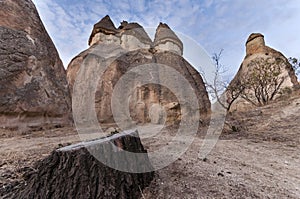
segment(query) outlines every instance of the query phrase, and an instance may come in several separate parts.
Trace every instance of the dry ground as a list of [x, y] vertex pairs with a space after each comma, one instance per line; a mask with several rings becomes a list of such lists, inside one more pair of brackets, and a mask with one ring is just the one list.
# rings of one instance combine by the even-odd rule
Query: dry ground
[[296, 94], [292, 99], [279, 101], [262, 108], [255, 108], [246, 112], [235, 112], [228, 115], [225, 129], [215, 147], [205, 160], [198, 159], [198, 153], [203, 139], [199, 136], [188, 151], [178, 160], [169, 166], [157, 172], [157, 176], [150, 186], [144, 192], [145, 198], [230, 198], [300, 198], [300, 98]]
[[[279, 101], [262, 108], [256, 108], [246, 112], [234, 112], [227, 117], [227, 126], [215, 147], [205, 160], [198, 159], [198, 152], [203, 140], [201, 135], [197, 137], [187, 152], [176, 161], [167, 167], [156, 172], [155, 180], [151, 184], [143, 193], [144, 198], [227, 198], [300, 198], [300, 97], [296, 96], [292, 99]], [[49, 154], [54, 149], [72, 143], [78, 142], [79, 138], [75, 130], [71, 128], [63, 128], [26, 134], [8, 131], [4, 129], [0, 130], [0, 199], [8, 192], [18, 188], [20, 184], [26, 182], [26, 174], [32, 170], [33, 163]], [[147, 148], [164, 146], [171, 135], [165, 132], [152, 147], [146, 142], [144, 143]]]

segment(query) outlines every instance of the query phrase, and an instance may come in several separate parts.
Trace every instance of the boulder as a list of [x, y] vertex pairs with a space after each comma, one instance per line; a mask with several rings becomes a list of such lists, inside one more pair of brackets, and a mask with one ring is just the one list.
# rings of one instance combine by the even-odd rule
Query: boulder
[[36, 9], [31, 0], [15, 1], [11, 0], [0, 1], [0, 43], [1, 47], [0, 52], [0, 127], [15, 128], [23, 130], [56, 126], [57, 127], [71, 124], [71, 100], [66, 77], [66, 72], [60, 59], [57, 51], [52, 41], [43, 25]]

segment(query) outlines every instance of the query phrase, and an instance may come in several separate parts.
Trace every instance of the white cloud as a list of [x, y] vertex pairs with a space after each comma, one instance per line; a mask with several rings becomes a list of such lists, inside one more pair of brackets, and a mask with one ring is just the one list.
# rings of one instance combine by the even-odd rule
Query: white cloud
[[288, 56], [299, 56], [300, 52], [300, 40], [299, 36], [300, 29], [298, 25], [300, 17], [299, 11], [300, 5], [300, 1], [275, 0], [263, 1], [259, 0], [245, 1], [236, 0], [226, 1], [204, 0], [200, 1], [196, 0], [174, 0], [162, 1], [158, 0], [144, 1], [116, 0], [112, 1], [104, 0], [80, 0], [76, 1], [64, 0], [34, 0], [42, 19], [60, 54], [66, 67], [71, 59], [81, 51], [87, 48], [87, 41], [94, 24], [107, 14], [110, 15], [116, 26], [118, 26], [120, 21], [125, 20], [137, 22], [146, 27], [156, 27], [160, 21], [168, 23], [170, 27], [191, 37], [201, 44], [210, 53], [216, 52], [223, 48], [225, 49], [223, 57], [224, 65], [232, 67], [232, 73], [237, 70], [245, 54], [244, 44], [249, 34], [257, 31], [262, 32], [265, 36], [267, 44], [281, 51]]

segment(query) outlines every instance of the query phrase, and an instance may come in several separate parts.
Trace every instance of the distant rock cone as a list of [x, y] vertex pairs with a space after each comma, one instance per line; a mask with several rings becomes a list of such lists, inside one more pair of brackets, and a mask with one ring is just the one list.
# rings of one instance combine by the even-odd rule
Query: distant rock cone
[[[95, 95], [95, 109], [97, 113], [97, 117], [100, 123], [115, 123], [111, 105], [112, 95], [116, 85], [121, 78], [125, 75], [131, 74], [131, 79], [130, 84], [124, 84], [124, 96], [126, 90], [133, 88], [131, 95], [128, 99], [124, 99], [124, 103], [129, 100], [129, 111], [132, 119], [138, 123], [153, 123], [162, 124], [165, 122], [173, 122], [180, 121], [181, 117], [181, 107], [175, 92], [160, 83], [164, 81], [169, 82], [180, 91], [183, 96], [185, 95], [185, 100], [190, 100], [188, 96], [189, 90], [184, 90], [180, 82], [176, 80], [179, 76], [170, 77], [168, 72], [163, 70], [158, 73], [159, 69], [155, 69], [154, 73], [150, 72], [147, 75], [152, 75], [153, 79], [158, 80], [158, 84], [139, 85], [137, 79], [139, 75], [130, 71], [148, 64], [165, 65], [177, 72], [188, 81], [198, 100], [200, 117], [203, 121], [210, 111], [210, 103], [206, 89], [201, 76], [182, 56], [183, 48], [183, 44], [173, 31], [165, 24], [160, 24], [157, 28], [154, 43], [149, 37], [141, 25], [134, 23], [130, 23], [123, 21], [120, 26], [116, 29], [107, 15], [95, 25], [89, 40], [90, 48], [84, 51], [74, 58], [69, 65], [67, 71], [67, 76], [70, 88], [73, 94], [75, 81], [78, 85], [82, 85], [97, 74], [101, 75], [99, 82], [93, 82], [90, 88], [97, 84]], [[108, 62], [113, 60], [101, 74], [99, 64]], [[89, 56], [99, 49], [102, 53], [97, 56]], [[85, 71], [81, 79], [77, 78], [80, 72]], [[77, 107], [80, 105], [72, 104]], [[86, 118], [81, 119], [86, 120]]]
[[71, 101], [66, 78], [66, 73], [57, 51], [54, 45], [46, 31], [40, 19], [34, 4], [29, 0], [16, 1], [10, 0], [0, 1], [0, 77], [0, 126], [3, 127], [25, 130], [55, 126], [71, 125]]
[[[280, 76], [283, 80], [281, 87], [281, 89], [298, 87], [299, 85], [297, 78], [293, 69], [288, 60], [282, 53], [271, 48], [265, 45], [265, 41], [263, 35], [259, 33], [251, 33], [246, 42], [246, 55], [240, 67], [238, 72], [230, 84], [230, 86], [234, 87], [241, 82], [243, 82], [249, 75], [249, 71], [253, 70], [253, 66], [261, 65], [259, 67], [263, 68], [263, 64], [266, 62], [269, 62], [271, 67], [277, 63], [279, 63], [280, 68], [281, 72]], [[258, 64], [252, 64], [256, 62]]]
[[243, 78], [243, 77], [248, 69], [249, 68], [247, 68], [250, 62], [259, 58], [266, 59], [270, 58], [273, 59], [280, 59], [284, 61], [285, 63], [284, 68], [282, 68], [282, 70], [286, 78], [283, 87], [287, 86], [291, 87], [296, 86], [298, 85], [297, 78], [292, 67], [289, 63], [287, 59], [282, 53], [271, 48], [265, 45], [264, 37], [262, 34], [258, 33], [252, 33], [248, 38], [246, 44], [246, 55], [237, 74], [234, 78]]
[[154, 43], [155, 47], [158, 51], [168, 50], [178, 54], [182, 56], [183, 52], [183, 44], [179, 38], [177, 36], [170, 28], [167, 24], [161, 23], [160, 23], [156, 31]]
[[92, 45], [93, 43], [93, 39], [97, 33], [101, 33], [100, 32], [104, 34], [111, 34], [113, 35], [117, 33], [117, 29], [115, 27], [113, 23], [108, 15], [105, 16], [105, 17], [101, 19], [98, 23], [95, 24], [93, 30], [89, 39], [89, 45]]

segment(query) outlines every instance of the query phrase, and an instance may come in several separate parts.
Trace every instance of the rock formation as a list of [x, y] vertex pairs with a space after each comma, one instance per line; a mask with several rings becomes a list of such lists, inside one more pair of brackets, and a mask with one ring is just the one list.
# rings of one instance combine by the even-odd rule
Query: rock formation
[[158, 27], [156, 32], [154, 41], [155, 49], [162, 52], [164, 51], [168, 51], [173, 52], [181, 56], [182, 56], [183, 50], [183, 45], [181, 41], [173, 31], [171, 30], [167, 24], [160, 23]]
[[124, 20], [117, 30], [109, 16], [108, 15], [95, 24], [88, 43], [91, 46], [95, 44], [104, 43], [120, 45], [124, 48], [130, 50], [137, 50], [141, 48], [150, 48], [151, 40], [147, 34], [144, 30], [143, 27], [136, 23], [129, 23]]
[[0, 1], [0, 77], [0, 127], [17, 128], [21, 130], [25, 130], [50, 126], [59, 126], [71, 124], [71, 101], [66, 78], [66, 73], [57, 51], [52, 41], [46, 31], [42, 23], [35, 7], [31, 0], [14, 1], [14, 0]]
[[[245, 81], [245, 80], [249, 75], [252, 70], [253, 72], [253, 67], [258, 67], [262, 71], [264, 66], [266, 66], [266, 62], [271, 68], [277, 65], [280, 67], [280, 73], [279, 78], [283, 81], [281, 87], [280, 85], [280, 90], [287, 88], [294, 88], [299, 86], [295, 73], [287, 58], [280, 52], [273, 49], [265, 45], [265, 41], [263, 35], [259, 33], [252, 33], [248, 38], [246, 42], [246, 55], [240, 67], [238, 72], [230, 84], [230, 86], [234, 87], [241, 82]], [[244, 101], [240, 99], [239, 102]]]
[[[147, 152], [144, 148], [136, 132], [123, 132], [109, 137], [88, 142], [68, 146], [56, 150], [50, 155], [36, 164], [34, 172], [27, 174], [26, 185], [12, 194], [11, 198], [75, 198], [79, 199], [94, 198], [114, 198], [119, 199], [134, 198], [140, 198], [142, 191], [152, 180], [154, 176], [154, 172], [148, 157]], [[112, 168], [97, 160], [108, 157], [108, 161], [116, 166]], [[137, 156], [123, 154], [123, 150], [138, 154]], [[126, 172], [115, 169], [120, 167], [129, 172]], [[90, 153], [93, 149], [93, 154], [97, 154], [97, 159]]]
[[[205, 119], [210, 109], [210, 102], [202, 79], [199, 73], [182, 57], [183, 49], [183, 44], [171, 29], [165, 24], [160, 23], [156, 31], [154, 43], [153, 43], [141, 25], [134, 23], [129, 23], [124, 20], [117, 29], [108, 16], [106, 16], [96, 24], [89, 39], [90, 48], [81, 53], [72, 60], [67, 69], [67, 77], [72, 93], [75, 80], [80, 84], [84, 83], [87, 79], [92, 78], [92, 73], [100, 73], [98, 66], [92, 60], [88, 61], [87, 56], [99, 48], [102, 52], [95, 62], [99, 63], [103, 63], [110, 59], [111, 61], [99, 80], [95, 96], [95, 104], [98, 120], [102, 123], [114, 123], [111, 105], [112, 94], [117, 83], [123, 76], [138, 67], [150, 64], [159, 64], [168, 66], [176, 71], [188, 81], [198, 99], [200, 110], [201, 119]], [[132, 75], [131, 83], [125, 86], [124, 90], [131, 88], [135, 88], [128, 99], [123, 100], [130, 100], [129, 105], [130, 114], [134, 121], [141, 123], [149, 123], [147, 122], [159, 123], [179, 121], [181, 117], [181, 108], [175, 92], [166, 86], [155, 83], [144, 85], [134, 84], [135, 80], [140, 76], [136, 73]], [[180, 82], [176, 80], [177, 76], [169, 77], [167, 71], [157, 69], [153, 74], [153, 78], [159, 81], [169, 81], [177, 88], [181, 88]], [[85, 79], [76, 79], [79, 72], [85, 66]], [[102, 57], [109, 54], [111, 56], [108, 60]], [[185, 100], [189, 100], [187, 96]]]
[[271, 48], [265, 45], [264, 37], [262, 34], [258, 33], [252, 33], [247, 40], [246, 45], [246, 56], [243, 62], [241, 67], [245, 67], [253, 60], [258, 58], [262, 58], [267, 59], [267, 58], [280, 59], [284, 61], [285, 63], [283, 70], [282, 68], [283, 73], [282, 75], [286, 77], [285, 80], [284, 84], [281, 86], [283, 87], [287, 86], [292, 87], [299, 85], [298, 84], [297, 78], [292, 68], [287, 59], [282, 53]]

